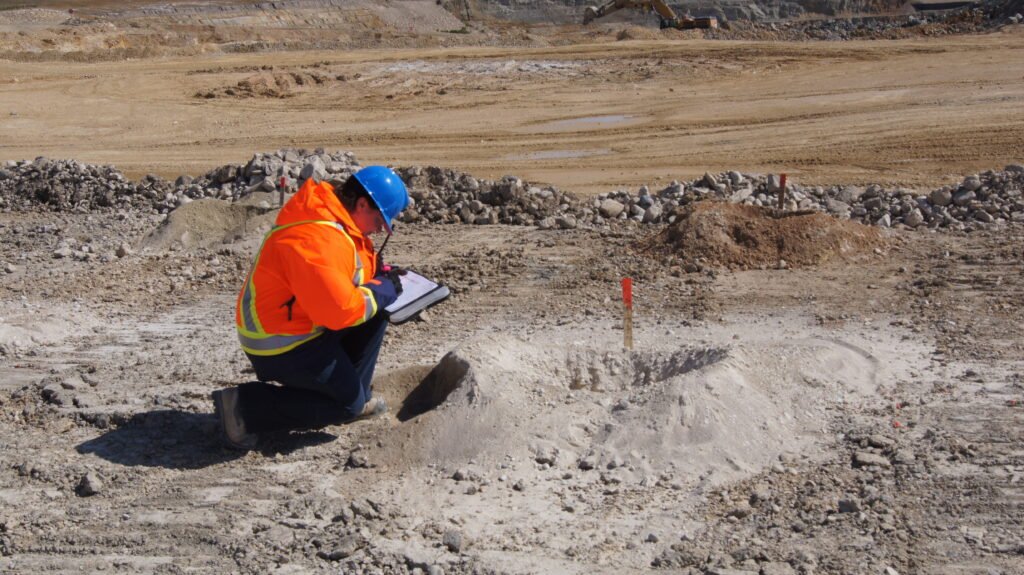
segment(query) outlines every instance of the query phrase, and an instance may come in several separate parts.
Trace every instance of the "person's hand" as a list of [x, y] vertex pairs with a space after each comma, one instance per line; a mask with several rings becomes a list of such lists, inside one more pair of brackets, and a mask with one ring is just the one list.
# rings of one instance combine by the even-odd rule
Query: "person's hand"
[[393, 282], [386, 274], [380, 274], [369, 281], [365, 285], [372, 293], [377, 304], [378, 310], [382, 310], [392, 304], [396, 300], [398, 295]]
[[396, 293], [399, 295], [403, 292], [403, 286], [401, 280], [401, 276], [407, 272], [403, 269], [396, 266], [384, 266], [385, 274], [394, 285]]

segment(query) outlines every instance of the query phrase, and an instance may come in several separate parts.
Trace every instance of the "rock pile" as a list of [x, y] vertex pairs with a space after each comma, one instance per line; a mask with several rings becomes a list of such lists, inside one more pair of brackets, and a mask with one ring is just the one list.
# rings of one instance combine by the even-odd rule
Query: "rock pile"
[[[645, 224], [673, 223], [675, 208], [705, 199], [717, 199], [755, 206], [775, 206], [780, 186], [776, 176], [752, 175], [731, 171], [686, 182], [675, 181], [657, 193], [642, 185], [636, 195], [620, 190], [585, 200], [550, 186], [538, 186], [511, 175], [494, 182], [440, 167], [407, 167], [396, 169], [409, 186], [412, 204], [399, 219], [404, 222], [534, 225], [546, 230], [605, 226], [616, 221], [630, 220]], [[286, 191], [292, 193], [308, 178], [342, 182], [361, 166], [351, 152], [333, 152], [286, 149], [270, 153], [257, 153], [245, 165], [227, 164], [197, 178], [182, 175], [173, 182], [151, 175], [132, 183], [113, 167], [90, 165], [71, 160], [37, 159], [33, 161], [5, 162], [0, 170], [0, 210], [42, 209], [83, 212], [113, 209], [136, 209], [164, 214], [195, 199], [208, 198], [236, 201], [253, 193], [275, 191], [283, 177]], [[1013, 164], [1004, 169], [969, 176], [957, 185], [945, 186], [926, 193], [874, 184], [866, 186], [815, 186], [787, 185], [786, 210], [815, 210], [870, 225], [970, 229], [996, 223], [1024, 221], [1024, 165]]]
[[140, 208], [159, 203], [172, 190], [168, 183], [155, 176], [147, 176], [138, 182], [129, 182], [122, 173], [111, 166], [88, 165], [72, 160], [51, 160], [41, 157], [33, 161], [5, 162], [0, 170], [0, 209], [26, 209], [35, 206], [44, 206], [57, 211], [90, 211], [108, 208]]
[[576, 197], [552, 187], [538, 187], [513, 176], [507, 176], [498, 181], [479, 180], [467, 174], [436, 167], [411, 167], [399, 169], [398, 173], [409, 186], [413, 205], [403, 213], [400, 219], [405, 222], [426, 221], [438, 223], [537, 225], [544, 229], [555, 227], [566, 229], [577, 227], [578, 221], [589, 215]]
[[763, 6], [752, 4], [711, 10], [726, 25], [716, 30], [705, 31], [705, 37], [720, 39], [734, 39], [804, 41], [808, 40], [843, 41], [858, 39], [891, 39], [921, 36], [979, 33], [987, 32], [1005, 25], [1020, 23], [1018, 0], [1004, 0], [1000, 3], [989, 3], [980, 8], [963, 8], [959, 10], [919, 12], [903, 15], [870, 15], [853, 17], [801, 18], [783, 8], [787, 3], [783, 2], [779, 6], [788, 15], [776, 17], [762, 10]]
[[[647, 186], [640, 187], [637, 196], [622, 190], [600, 195], [592, 200], [581, 200], [551, 187], [539, 188], [510, 175], [497, 182], [477, 180], [466, 174], [438, 168], [407, 168], [399, 172], [413, 190], [414, 207], [402, 215], [404, 220], [452, 223], [536, 225], [542, 229], [602, 226], [617, 220], [630, 220], [647, 224], [675, 222], [675, 208], [706, 199], [717, 199], [758, 206], [774, 206], [779, 190], [779, 179], [774, 176], [750, 175], [732, 171], [716, 175], [706, 173], [703, 178], [688, 182], [675, 182], [653, 194]], [[1009, 165], [1001, 172], [991, 171], [966, 177], [959, 185], [942, 187], [927, 193], [899, 188], [889, 189], [877, 184], [866, 186], [804, 186], [787, 184], [786, 210], [814, 210], [866, 224], [889, 227], [901, 224], [914, 229], [921, 226], [963, 229], [997, 222], [1024, 221], [1024, 165]]]
[[[877, 184], [865, 186], [804, 186], [788, 184], [785, 209], [823, 211], [844, 219], [851, 219], [865, 224], [889, 227], [900, 224], [913, 228], [921, 226], [963, 229], [996, 222], [1024, 222], [1024, 165], [1008, 165], [1003, 171], [989, 171], [966, 177], [960, 184], [938, 188], [927, 193], [899, 188], [889, 189]], [[652, 196], [646, 187], [641, 187], [636, 198], [622, 191], [598, 197], [593, 203], [605, 217], [628, 217], [645, 223], [660, 223], [675, 207], [710, 197], [757, 206], [776, 206], [779, 189], [778, 177], [752, 176], [733, 171], [716, 176], [707, 172], [702, 179], [687, 183], [676, 182]]]
[[323, 150], [284, 149], [273, 153], [257, 153], [245, 165], [227, 164], [196, 178], [186, 175], [178, 177], [173, 183], [154, 175], [148, 175], [138, 182], [130, 182], [115, 167], [84, 164], [73, 160], [53, 160], [43, 157], [30, 161], [7, 161], [0, 168], [0, 209], [29, 209], [40, 206], [57, 211], [89, 211], [109, 209], [147, 209], [164, 214], [192, 200], [208, 197], [236, 201], [256, 191], [275, 191], [281, 178], [285, 178], [286, 191], [294, 192], [300, 183], [309, 177], [344, 180], [359, 167], [351, 152], [328, 153]]

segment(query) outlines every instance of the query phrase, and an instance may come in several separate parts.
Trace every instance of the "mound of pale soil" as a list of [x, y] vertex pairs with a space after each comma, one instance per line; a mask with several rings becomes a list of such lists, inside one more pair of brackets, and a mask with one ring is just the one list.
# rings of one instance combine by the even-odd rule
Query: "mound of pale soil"
[[272, 225], [276, 212], [268, 212], [267, 208], [239, 203], [233, 204], [214, 199], [203, 199], [188, 203], [171, 212], [166, 220], [143, 239], [140, 248], [145, 249], [165, 250], [173, 247], [184, 248], [207, 247], [223, 243], [232, 243], [238, 240], [260, 238]]
[[646, 474], [677, 469], [692, 481], [713, 473], [717, 481], [745, 476], [770, 464], [780, 453], [810, 451], [827, 424], [830, 405], [856, 397], [868, 397], [875, 392], [877, 366], [871, 356], [850, 345], [815, 339], [793, 341], [783, 345], [718, 348], [677, 347], [670, 344], [645, 346], [643, 350], [625, 351], [617, 343], [566, 343], [563, 333], [552, 341], [529, 342], [516, 338], [500, 336], [473, 341], [449, 353], [427, 374], [422, 370], [407, 370], [385, 377], [380, 384], [402, 422], [417, 422], [417, 426], [400, 426], [386, 442], [392, 452], [388, 459], [395, 465], [418, 461], [453, 465], [468, 460], [499, 460], [509, 455], [569, 469], [596, 470], [617, 469], [622, 481], [638, 481]]
[[854, 222], [838, 220], [826, 214], [801, 212], [779, 214], [767, 208], [721, 202], [704, 201], [691, 204], [678, 211], [675, 222], [647, 242], [645, 249], [660, 254], [671, 254], [689, 263], [736, 269], [775, 267], [783, 261], [789, 266], [818, 265], [836, 257], [849, 256], [868, 251], [885, 242], [877, 229]]

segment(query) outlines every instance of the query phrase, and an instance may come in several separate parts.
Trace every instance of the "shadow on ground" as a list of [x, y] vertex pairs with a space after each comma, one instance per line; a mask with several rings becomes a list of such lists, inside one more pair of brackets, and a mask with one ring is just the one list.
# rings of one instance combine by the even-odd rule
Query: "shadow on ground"
[[[213, 414], [188, 412], [175, 410], [159, 410], [135, 414], [125, 423], [77, 446], [77, 452], [84, 454], [93, 454], [112, 463], [128, 466], [160, 467], [171, 469], [198, 469], [234, 460], [243, 456], [244, 452], [225, 448], [220, 441], [216, 419]], [[290, 453], [299, 449], [332, 441], [337, 437], [323, 432], [274, 434], [262, 441], [259, 451], [265, 456]]]

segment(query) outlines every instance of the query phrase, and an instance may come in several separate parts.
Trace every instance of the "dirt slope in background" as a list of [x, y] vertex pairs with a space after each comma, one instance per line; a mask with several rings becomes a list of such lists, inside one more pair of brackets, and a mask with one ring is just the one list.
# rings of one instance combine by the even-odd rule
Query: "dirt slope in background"
[[[106, 64], [28, 63], [0, 62], [0, 158], [71, 157], [93, 163], [114, 163], [134, 177], [152, 171], [172, 178], [183, 172], [198, 174], [225, 163], [241, 161], [256, 149], [295, 146], [353, 150], [365, 161], [398, 164], [446, 165], [492, 179], [512, 174], [579, 192], [605, 192], [618, 186], [666, 185], [673, 179], [698, 177], [706, 171], [788, 172], [793, 182], [899, 182], [910, 185], [935, 185], [947, 177], [1021, 161], [1024, 156], [1024, 72], [1024, 32], [1009, 30], [988, 36], [893, 42], [777, 43], [686, 41], [613, 42], [553, 48], [480, 48], [215, 55]], [[196, 98], [196, 94], [237, 86], [262, 65], [281, 73], [316, 71], [334, 79], [285, 99]]]

